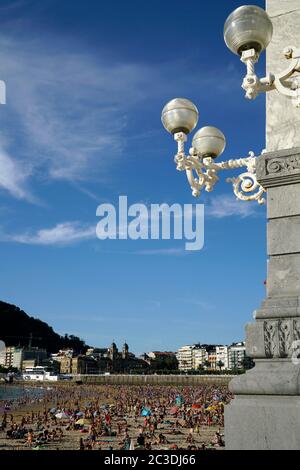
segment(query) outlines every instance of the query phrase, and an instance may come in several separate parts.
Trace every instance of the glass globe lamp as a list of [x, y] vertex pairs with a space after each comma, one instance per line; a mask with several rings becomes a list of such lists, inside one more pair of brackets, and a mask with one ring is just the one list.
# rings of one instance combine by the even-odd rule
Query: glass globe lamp
[[195, 128], [198, 122], [199, 114], [197, 107], [189, 100], [184, 98], [175, 98], [166, 104], [163, 109], [161, 117], [162, 123], [166, 130], [172, 134], [182, 132], [188, 134]]
[[273, 25], [271, 20], [266, 11], [258, 6], [246, 5], [238, 8], [231, 13], [227, 19], [224, 26], [224, 39], [227, 46], [232, 52], [240, 56], [244, 50], [255, 49], [258, 55], [259, 54], [264, 51], [272, 39], [273, 29]]
[[215, 158], [223, 153], [226, 145], [226, 140], [224, 134], [218, 129], [214, 127], [210, 126], [206, 126], [197, 131], [193, 139], [192, 146], [196, 149], [197, 153], [202, 155], [204, 157], [210, 157]]

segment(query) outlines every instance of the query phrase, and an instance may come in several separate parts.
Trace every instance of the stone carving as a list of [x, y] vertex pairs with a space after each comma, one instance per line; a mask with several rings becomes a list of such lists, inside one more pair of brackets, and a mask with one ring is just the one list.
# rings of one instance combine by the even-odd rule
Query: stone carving
[[256, 174], [258, 183], [265, 189], [290, 184], [300, 183], [300, 147], [296, 148], [264, 153], [257, 158], [256, 165]]
[[276, 321], [272, 320], [273, 321], [268, 320], [263, 322], [265, 356], [269, 358], [275, 357], [286, 358], [291, 356], [292, 352], [292, 345], [294, 341], [300, 340], [300, 320], [290, 319], [286, 320], [280, 319]]
[[291, 348], [292, 338], [291, 330], [292, 324], [290, 321], [285, 321], [279, 320], [278, 325], [279, 348], [279, 356], [283, 358], [283, 357], [287, 357], [289, 353]]
[[264, 324], [264, 333], [265, 351], [266, 357], [270, 357], [269, 358], [273, 357], [276, 349], [276, 324], [275, 322], [271, 322], [265, 321]]
[[271, 159], [267, 161], [266, 172], [268, 175], [273, 174], [284, 173], [300, 169], [300, 155], [293, 155], [288, 157]]
[[294, 341], [300, 340], [300, 320], [294, 320], [293, 329], [293, 337]]

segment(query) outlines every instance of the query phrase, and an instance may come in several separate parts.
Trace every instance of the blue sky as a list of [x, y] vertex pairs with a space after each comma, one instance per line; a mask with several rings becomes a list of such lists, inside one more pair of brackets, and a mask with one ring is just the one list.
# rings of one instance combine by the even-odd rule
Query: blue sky
[[[157, 349], [175, 350], [181, 345], [196, 342], [228, 343], [244, 338], [244, 327], [264, 297], [266, 272], [265, 209], [254, 203], [236, 202], [224, 172], [213, 193], [203, 195], [199, 201], [193, 199], [184, 175], [176, 172], [173, 159], [176, 150], [172, 137], [165, 132], [160, 121], [161, 108], [173, 97], [182, 96], [193, 100], [200, 110], [199, 126], [214, 125], [225, 133], [228, 142], [223, 159], [246, 156], [250, 149], [258, 155], [265, 146], [265, 98], [261, 96], [253, 102], [246, 101], [240, 88], [245, 66], [226, 48], [223, 39], [223, 24], [229, 13], [243, 3], [231, 0], [205, 3], [191, 0], [185, 5], [177, 0], [143, 2], [135, 0], [106, 2], [73, 0], [1, 0], [0, 5], [0, 77], [7, 85], [7, 104], [0, 108], [0, 299], [17, 305], [33, 316], [48, 322], [57, 332], [77, 334], [93, 346], [108, 346], [113, 338], [120, 346], [125, 339], [135, 353]], [[130, 203], [205, 203], [205, 246], [201, 252], [184, 252], [183, 241], [158, 241], [98, 240], [95, 234], [97, 205], [106, 202], [117, 204], [119, 195], [127, 195]], [[264, 74], [263, 56], [257, 69]], [[264, 1], [254, 1], [257, 5], [264, 6]]]

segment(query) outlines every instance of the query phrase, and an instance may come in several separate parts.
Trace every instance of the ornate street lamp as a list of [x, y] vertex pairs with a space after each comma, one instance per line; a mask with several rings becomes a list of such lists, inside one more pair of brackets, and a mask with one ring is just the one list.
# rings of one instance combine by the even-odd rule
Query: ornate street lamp
[[[249, 152], [249, 157], [229, 160], [222, 162], [216, 162], [216, 158], [222, 154], [226, 145], [225, 135], [215, 127], [207, 126], [197, 131], [193, 138], [192, 145], [189, 151], [189, 155], [185, 155], [185, 144], [187, 140], [187, 135], [194, 130], [198, 122], [199, 114], [197, 108], [190, 100], [182, 98], [176, 98], [167, 103], [162, 112], [162, 122], [166, 130], [172, 134], [178, 145], [178, 149], [175, 159], [177, 170], [186, 172], [193, 196], [198, 197], [203, 189], [209, 192], [213, 190], [214, 186], [219, 179], [218, 174], [219, 170], [228, 170], [246, 167], [247, 171], [242, 173], [237, 177], [227, 178], [227, 182], [232, 182], [234, 193], [238, 199], [245, 201], [257, 201], [260, 205], [265, 203], [264, 195], [265, 191], [256, 178], [256, 168], [257, 158], [253, 152]], [[300, 51], [292, 47], [286, 48], [284, 52], [286, 58], [291, 60], [291, 64], [288, 69], [277, 75], [270, 73], [267, 77], [259, 79], [255, 72], [255, 64], [272, 39], [273, 27], [271, 20], [264, 10], [256, 6], [240, 6], [227, 18], [224, 28], [224, 35], [225, 43], [231, 51], [240, 56], [242, 61], [247, 67], [247, 74], [243, 81], [242, 87], [246, 92], [246, 98], [253, 99], [260, 93], [275, 90], [291, 98], [295, 107], [300, 107], [300, 79], [294, 77], [292, 81], [286, 81], [296, 73], [300, 71]]]
[[227, 181], [233, 183], [233, 190], [237, 198], [241, 200], [248, 201], [256, 200], [260, 205], [265, 202], [263, 195], [265, 191], [263, 187], [259, 185], [256, 179], [256, 162], [257, 158], [252, 151], [247, 158], [233, 159], [223, 162], [216, 163], [215, 159], [223, 153], [226, 145], [226, 140], [224, 135], [219, 129], [209, 126], [202, 128], [195, 133], [189, 155], [185, 155], [185, 143], [187, 140], [187, 135], [196, 127], [198, 120], [198, 111], [195, 105], [191, 101], [181, 98], [176, 98], [169, 102], [164, 108], [162, 112], [162, 122], [167, 131], [174, 135], [174, 139], [178, 144], [178, 150], [175, 156], [175, 162], [179, 171], [185, 171], [194, 197], [198, 197], [203, 189], [209, 192], [213, 190], [214, 186], [219, 179], [217, 173], [221, 170], [235, 169], [243, 167], [247, 167], [247, 172], [242, 173], [237, 177], [227, 178]]
[[300, 72], [300, 49], [290, 46], [286, 47], [283, 52], [285, 58], [291, 61], [289, 67], [282, 72], [278, 74], [269, 73], [266, 77], [260, 79], [255, 72], [255, 65], [258, 61], [261, 53], [266, 49], [272, 39], [273, 29], [273, 25], [271, 20], [266, 11], [257, 6], [241, 6], [232, 12], [227, 19], [224, 26], [224, 39], [227, 46], [232, 52], [240, 56], [242, 62], [247, 66], [247, 73], [243, 81], [242, 87], [246, 92], [246, 98], [250, 99], [254, 99], [261, 93], [276, 90], [281, 94], [291, 98], [292, 102], [295, 107], [300, 107], [300, 84], [299, 77], [292, 77], [296, 72]]

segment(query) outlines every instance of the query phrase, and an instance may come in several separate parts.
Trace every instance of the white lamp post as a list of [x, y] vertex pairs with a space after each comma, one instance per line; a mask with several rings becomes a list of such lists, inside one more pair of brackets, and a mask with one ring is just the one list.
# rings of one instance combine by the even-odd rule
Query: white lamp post
[[227, 181], [233, 183], [233, 188], [236, 198], [247, 201], [256, 200], [260, 205], [265, 202], [263, 196], [264, 190], [259, 184], [256, 179], [256, 158], [251, 151], [249, 157], [237, 159], [216, 163], [215, 159], [223, 153], [226, 145], [226, 140], [224, 135], [219, 129], [209, 126], [202, 128], [195, 133], [189, 155], [185, 155], [185, 143], [187, 140], [187, 135], [196, 127], [198, 120], [198, 111], [195, 105], [191, 101], [181, 98], [176, 98], [169, 102], [164, 108], [162, 112], [162, 122], [167, 131], [174, 135], [174, 138], [178, 145], [178, 150], [175, 156], [175, 162], [179, 171], [185, 171], [191, 188], [193, 196], [198, 197], [203, 189], [209, 192], [213, 190], [214, 186], [219, 179], [217, 174], [221, 170], [235, 169], [239, 168], [246, 167], [247, 171], [234, 178], [228, 178]]
[[[195, 133], [189, 155], [185, 155], [185, 144], [187, 140], [187, 135], [194, 130], [198, 122], [199, 114], [197, 108], [190, 100], [182, 98], [176, 98], [167, 103], [162, 112], [162, 122], [166, 130], [172, 134], [178, 145], [178, 150], [175, 156], [175, 162], [179, 171], [185, 171], [194, 197], [198, 197], [203, 189], [209, 192], [213, 190], [214, 186], [219, 179], [217, 174], [221, 170], [227, 170], [245, 167], [247, 171], [237, 177], [227, 178], [227, 182], [233, 183], [233, 191], [238, 199], [246, 201], [257, 201], [260, 205], [265, 203], [264, 195], [265, 191], [256, 178], [256, 167], [257, 159], [253, 152], [249, 152], [249, 157], [229, 160], [220, 163], [214, 160], [223, 153], [226, 143], [225, 137], [221, 131], [214, 127], [204, 127]], [[300, 79], [293, 77], [296, 72], [300, 72], [300, 51], [292, 47], [287, 47], [284, 52], [287, 59], [291, 59], [291, 63], [287, 70], [277, 75], [271, 73], [266, 77], [259, 79], [255, 72], [255, 64], [272, 39], [273, 27], [271, 20], [265, 10], [255, 6], [240, 6], [226, 20], [224, 28], [224, 35], [225, 43], [231, 51], [240, 56], [242, 61], [247, 67], [247, 74], [243, 81], [242, 87], [246, 92], [246, 98], [253, 99], [260, 93], [275, 90], [291, 99], [295, 107], [300, 107]]]
[[234, 53], [240, 56], [242, 62], [247, 66], [247, 73], [243, 81], [242, 87], [246, 92], [246, 98], [250, 99], [254, 99], [261, 93], [276, 90], [281, 94], [291, 98], [294, 106], [300, 107], [300, 81], [295, 75], [296, 72], [300, 72], [300, 50], [292, 46], [285, 47], [283, 53], [286, 58], [291, 61], [290, 65], [282, 72], [278, 74], [269, 73], [265, 78], [258, 78], [255, 72], [255, 65], [258, 61], [261, 53], [266, 49], [272, 39], [273, 29], [273, 24], [267, 13], [261, 8], [257, 6], [241, 6], [234, 11], [227, 19], [224, 28], [224, 37], [227, 47]]
[[[218, 180], [218, 171], [239, 168], [245, 166], [248, 171], [231, 180], [236, 196], [240, 199], [264, 202], [263, 195], [268, 194], [267, 235], [268, 273], [267, 277], [266, 296], [261, 305], [254, 313], [255, 322], [246, 324], [246, 353], [255, 363], [255, 367], [244, 374], [236, 376], [228, 385], [235, 398], [225, 408], [225, 434], [226, 448], [232, 450], [277, 450], [300, 450], [300, 235], [300, 139], [299, 135], [300, 79], [296, 76], [300, 69], [300, 51], [292, 47], [285, 48], [284, 55], [292, 62], [286, 71], [278, 74], [271, 73], [261, 79], [255, 74], [255, 64], [271, 41], [273, 30], [272, 22], [266, 12], [257, 6], [243, 6], [234, 11], [227, 19], [224, 30], [225, 41], [230, 50], [239, 55], [247, 67], [247, 73], [242, 86], [246, 92], [246, 98], [253, 99], [262, 92], [268, 92], [267, 109], [267, 149], [257, 159], [252, 152], [248, 158], [218, 162], [217, 157], [221, 155], [225, 147], [225, 136], [218, 130], [211, 127], [203, 127], [194, 136], [190, 152], [187, 156], [183, 148], [189, 134], [195, 128], [198, 118], [197, 108], [188, 100], [176, 99], [167, 104], [163, 110], [162, 123], [173, 136], [179, 147], [175, 159], [178, 170], [185, 170], [194, 196], [199, 196], [202, 189], [211, 191]], [[267, 7], [273, 19], [275, 33], [266, 62], [277, 67], [276, 44], [290, 42], [300, 43], [300, 6], [298, 0], [268, 0]], [[289, 99], [295, 107], [288, 106]]]

